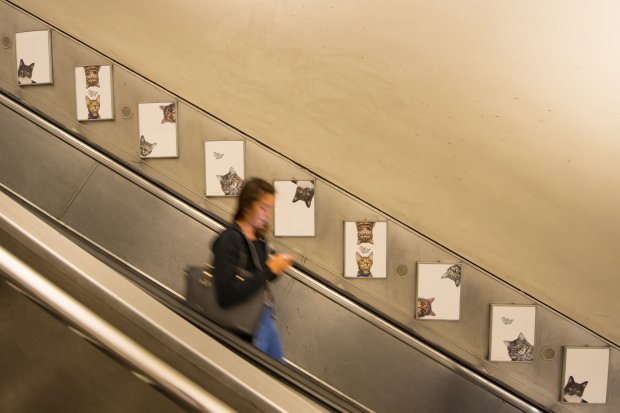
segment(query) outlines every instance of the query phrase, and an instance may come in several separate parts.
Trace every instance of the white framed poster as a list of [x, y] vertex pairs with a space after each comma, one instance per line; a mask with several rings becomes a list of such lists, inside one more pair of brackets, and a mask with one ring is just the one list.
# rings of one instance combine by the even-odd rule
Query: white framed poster
[[79, 121], [100, 120], [109, 120], [114, 118], [112, 87], [112, 65], [90, 65], [75, 68], [76, 103], [77, 109], [77, 118]]
[[205, 183], [207, 196], [239, 196], [245, 179], [245, 159], [244, 155], [245, 141], [205, 141]]
[[387, 278], [387, 222], [362, 220], [364, 221], [350, 221], [344, 223], [345, 240], [344, 251], [344, 276], [348, 278]]
[[567, 403], [606, 403], [610, 351], [609, 347], [582, 347], [564, 346], [564, 361], [562, 379], [561, 401]]
[[309, 237], [315, 236], [315, 180], [274, 180], [274, 187], [276, 191], [275, 197], [274, 218], [274, 236], [286, 236]]
[[425, 263], [417, 262], [416, 318], [421, 319], [444, 320], [460, 320], [461, 277], [461, 263]]
[[51, 41], [51, 32], [48, 30], [37, 31], [21, 32], [15, 34], [15, 43], [17, 67], [17, 82], [19, 86], [28, 85], [32, 85], [53, 84], [53, 79]]
[[138, 105], [139, 121], [139, 137], [140, 157], [145, 158], [169, 158], [178, 156], [177, 125], [177, 102], [165, 102], [163, 103], [141, 103]]
[[510, 305], [492, 304], [490, 317], [491, 321], [490, 328], [489, 361], [496, 361], [519, 362], [530, 362], [534, 360], [535, 330], [536, 305]]

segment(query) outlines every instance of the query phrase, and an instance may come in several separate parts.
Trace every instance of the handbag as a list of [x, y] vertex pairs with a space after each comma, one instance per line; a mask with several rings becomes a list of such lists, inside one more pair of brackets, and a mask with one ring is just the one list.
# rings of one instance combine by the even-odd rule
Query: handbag
[[[257, 291], [244, 301], [229, 307], [223, 308], [218, 302], [216, 283], [216, 279], [213, 273], [214, 267], [208, 264], [200, 266], [192, 265], [185, 267], [186, 279], [186, 301], [189, 306], [223, 328], [250, 336], [254, 335], [264, 304], [264, 287]], [[240, 282], [244, 282], [251, 274], [241, 266], [238, 266], [235, 278]], [[255, 264], [258, 269], [262, 269], [252, 243], [248, 243]], [[240, 253], [243, 264], [245, 254]]]

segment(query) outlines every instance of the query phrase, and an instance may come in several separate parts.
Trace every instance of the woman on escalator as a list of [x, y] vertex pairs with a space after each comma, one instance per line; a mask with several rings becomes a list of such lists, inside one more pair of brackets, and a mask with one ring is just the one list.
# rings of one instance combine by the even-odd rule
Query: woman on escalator
[[[273, 212], [275, 200], [275, 189], [271, 184], [259, 178], [253, 178], [246, 181], [239, 197], [238, 207], [232, 224], [220, 234], [213, 244], [214, 262], [218, 301], [222, 307], [228, 307], [242, 302], [264, 289], [264, 303], [257, 327], [252, 336], [238, 334], [244, 339], [253, 343], [255, 347], [282, 362], [283, 354], [279, 333], [273, 319], [274, 300], [268, 284], [277, 279], [282, 272], [291, 266], [292, 257], [286, 254], [269, 253], [266, 240], [264, 235]], [[237, 274], [240, 265], [252, 275], [241, 282]], [[247, 256], [251, 259], [242, 259]]]

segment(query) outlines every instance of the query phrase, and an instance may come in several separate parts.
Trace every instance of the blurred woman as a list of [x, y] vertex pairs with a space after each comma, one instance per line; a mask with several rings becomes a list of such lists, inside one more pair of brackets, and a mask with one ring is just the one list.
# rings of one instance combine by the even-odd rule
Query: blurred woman
[[[239, 335], [259, 349], [279, 361], [283, 362], [283, 353], [279, 333], [273, 319], [274, 302], [269, 286], [283, 271], [290, 267], [292, 258], [288, 254], [269, 253], [264, 233], [272, 216], [275, 200], [275, 189], [271, 184], [259, 178], [253, 178], [246, 181], [239, 197], [238, 207], [233, 222], [215, 241], [212, 248], [214, 255], [214, 262], [218, 301], [222, 307], [228, 307], [245, 301], [264, 287], [264, 306], [256, 329], [253, 336]], [[252, 274], [243, 282], [239, 282], [235, 277], [240, 266]], [[241, 253], [250, 258], [241, 262]]]

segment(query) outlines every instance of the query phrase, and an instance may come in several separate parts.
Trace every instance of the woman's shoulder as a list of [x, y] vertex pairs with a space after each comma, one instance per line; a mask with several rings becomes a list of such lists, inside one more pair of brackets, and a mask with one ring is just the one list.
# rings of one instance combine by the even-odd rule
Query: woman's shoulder
[[221, 232], [215, 240], [214, 245], [220, 243], [224, 243], [228, 244], [233, 243], [240, 243], [242, 240], [242, 235], [238, 229], [233, 225], [231, 225]]

